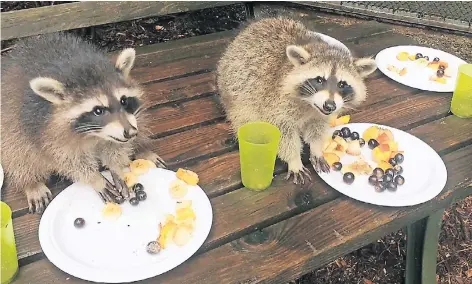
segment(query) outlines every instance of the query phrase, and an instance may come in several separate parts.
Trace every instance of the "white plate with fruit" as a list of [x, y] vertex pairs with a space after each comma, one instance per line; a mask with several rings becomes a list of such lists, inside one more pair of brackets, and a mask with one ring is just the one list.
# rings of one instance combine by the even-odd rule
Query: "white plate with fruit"
[[[76, 183], [63, 190], [46, 209], [40, 221], [39, 238], [43, 250], [48, 259], [61, 270], [75, 277], [94, 282], [119, 283], [139, 281], [159, 275], [176, 267], [193, 255], [203, 244], [209, 233], [213, 218], [211, 204], [206, 194], [198, 185], [198, 174], [181, 169], [176, 172], [158, 168], [147, 160], [135, 160], [129, 167], [130, 171], [125, 176], [125, 180], [133, 191], [129, 200], [104, 204], [97, 194], [90, 186]], [[107, 171], [103, 174], [112, 182], [111, 177]]]
[[418, 46], [406, 46], [398, 46], [387, 48], [379, 52], [376, 57], [376, 62], [380, 71], [390, 78], [402, 84], [425, 91], [442, 92], [454, 92], [457, 79], [458, 67], [462, 64], [467, 64], [464, 60], [441, 50]]
[[426, 202], [437, 196], [443, 189], [447, 180], [447, 170], [441, 158], [431, 147], [421, 140], [403, 131], [386, 126], [366, 123], [350, 123], [333, 127], [333, 136], [324, 145], [323, 155], [331, 167], [331, 171], [327, 173], [319, 173], [320, 177], [329, 185], [343, 194], [357, 200], [371, 204], [396, 207], [411, 206]]

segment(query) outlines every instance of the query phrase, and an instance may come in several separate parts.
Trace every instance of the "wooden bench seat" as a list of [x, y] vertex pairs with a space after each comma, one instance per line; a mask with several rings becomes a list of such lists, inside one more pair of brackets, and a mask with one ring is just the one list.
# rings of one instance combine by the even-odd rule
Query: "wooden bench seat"
[[[448, 182], [442, 193], [432, 201], [408, 208], [389, 208], [369, 205], [347, 198], [327, 185], [313, 172], [313, 183], [302, 186], [297, 186], [284, 180], [286, 165], [277, 161], [275, 181], [267, 191], [257, 192], [246, 190], [241, 183], [238, 151], [218, 98], [214, 72], [218, 58], [235, 33], [231, 31], [138, 48], [135, 68], [131, 74], [144, 85], [149, 97], [147, 110], [155, 118], [152, 133], [155, 151], [165, 159], [172, 169], [186, 167], [200, 174], [200, 184], [210, 198], [214, 213], [214, 220], [210, 234], [201, 249], [189, 260], [171, 271], [141, 283], [285, 283], [326, 264], [389, 233], [411, 224], [447, 206], [453, 201], [472, 194], [472, 170], [470, 163], [472, 156], [472, 120], [460, 119], [449, 114], [451, 95], [420, 91], [398, 84], [377, 71], [366, 82], [369, 94], [366, 104], [351, 113], [353, 122], [366, 122], [384, 124], [404, 130], [423, 140], [441, 155], [448, 170]], [[13, 283], [86, 283], [63, 272], [49, 262], [42, 252], [38, 237], [39, 215], [27, 215], [27, 203], [22, 193], [8, 192], [1, 198], [12, 207], [14, 218], [13, 222], [21, 267], [18, 277]], [[328, 16], [318, 17], [312, 15], [305, 21], [319, 31], [341, 40], [359, 56], [374, 55], [384, 48], [394, 45], [415, 43], [412, 39], [395, 33], [390, 25], [367, 21], [347, 26], [325, 21]], [[55, 195], [69, 183], [57, 183], [53, 190]]]

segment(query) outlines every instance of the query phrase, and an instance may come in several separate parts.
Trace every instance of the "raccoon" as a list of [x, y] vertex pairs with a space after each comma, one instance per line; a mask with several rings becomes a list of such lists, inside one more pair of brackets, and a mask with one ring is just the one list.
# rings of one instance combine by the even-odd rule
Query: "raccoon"
[[220, 100], [235, 133], [242, 124], [253, 121], [263, 121], [271, 123], [278, 127], [282, 134], [277, 156], [288, 165], [287, 181], [292, 175], [294, 183], [304, 183], [306, 178], [311, 179], [309, 173], [302, 163], [301, 155], [304, 143], [310, 146], [310, 160], [316, 172], [329, 172], [330, 168], [322, 154], [323, 140], [328, 137], [329, 119], [344, 109], [353, 108], [365, 101], [367, 94], [364, 78], [377, 69], [375, 62], [372, 58], [355, 58], [347, 48], [342, 45], [329, 43], [322, 35], [309, 30], [300, 22], [286, 18], [267, 18], [249, 23], [226, 48], [217, 65], [217, 85], [220, 95]]
[[[111, 59], [90, 43], [70, 34], [58, 33], [28, 38], [20, 41], [8, 55], [2, 56], [1, 73], [1, 161], [5, 174], [6, 187], [10, 190], [24, 190], [31, 213], [42, 213], [52, 198], [50, 189], [45, 184], [52, 174], [89, 185], [95, 189], [104, 202], [113, 201], [113, 197], [121, 192], [123, 196], [128, 197], [128, 191], [123, 179], [123, 170], [131, 161], [132, 157], [152, 160], [160, 167], [165, 167], [163, 160], [150, 150], [147, 126], [149, 121], [144, 111], [144, 93], [137, 82], [131, 78], [130, 73], [135, 61], [135, 49], [127, 48], [121, 51], [114, 64]], [[102, 168], [108, 168], [112, 174], [114, 186], [99, 173]]]

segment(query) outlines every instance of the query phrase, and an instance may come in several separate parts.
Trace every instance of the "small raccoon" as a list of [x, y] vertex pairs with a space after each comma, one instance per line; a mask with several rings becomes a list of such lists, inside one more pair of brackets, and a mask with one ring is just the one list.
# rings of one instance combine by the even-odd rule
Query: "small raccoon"
[[278, 154], [279, 158], [287, 163], [289, 168], [287, 180], [293, 175], [295, 183], [304, 183], [305, 178], [311, 177], [302, 163], [301, 156], [304, 141], [310, 146], [310, 159], [316, 172], [329, 172], [330, 168], [322, 155], [322, 146], [324, 139], [328, 134], [330, 117], [336, 115], [344, 108], [352, 108], [362, 103], [366, 98], [366, 88], [363, 79], [377, 69], [375, 62], [372, 58], [354, 58], [347, 48], [337, 45], [330, 45], [317, 34], [309, 30], [301, 23], [290, 19], [280, 18], [267, 18], [251, 23], [241, 31], [229, 45], [218, 62], [217, 71], [217, 84], [221, 100], [234, 132], [243, 124], [253, 121], [265, 121], [276, 125], [282, 133]]
[[[127, 197], [128, 191], [124, 182], [122, 170], [130, 163], [132, 157], [153, 160], [159, 167], [165, 167], [161, 158], [150, 150], [149, 145], [147, 125], [148, 121], [143, 110], [143, 92], [129, 74], [135, 62], [135, 50], [130, 48], [123, 50], [118, 56], [115, 64], [104, 54], [91, 44], [71, 35], [60, 33], [24, 39], [6, 56], [2, 56], [1, 75], [1, 161], [5, 174], [6, 186], [10, 189], [24, 190], [31, 212], [41, 213], [51, 200], [51, 193], [46, 184], [48, 178], [53, 174], [65, 177], [73, 181], [91, 185], [99, 194], [103, 201], [111, 201], [118, 189]], [[111, 185], [99, 172], [101, 167], [108, 168], [112, 174], [115, 186]]]

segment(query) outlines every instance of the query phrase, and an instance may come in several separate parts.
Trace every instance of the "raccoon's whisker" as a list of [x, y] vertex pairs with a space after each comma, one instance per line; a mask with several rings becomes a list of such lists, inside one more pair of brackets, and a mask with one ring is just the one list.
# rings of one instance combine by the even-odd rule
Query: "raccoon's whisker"
[[307, 82], [309, 87], [316, 93], [317, 91], [317, 89], [313, 86], [309, 80], [307, 81], [305, 82]]
[[308, 95], [312, 95], [314, 94], [314, 90], [312, 90], [305, 85], [301, 85], [302, 92], [303, 91], [305, 91]]

